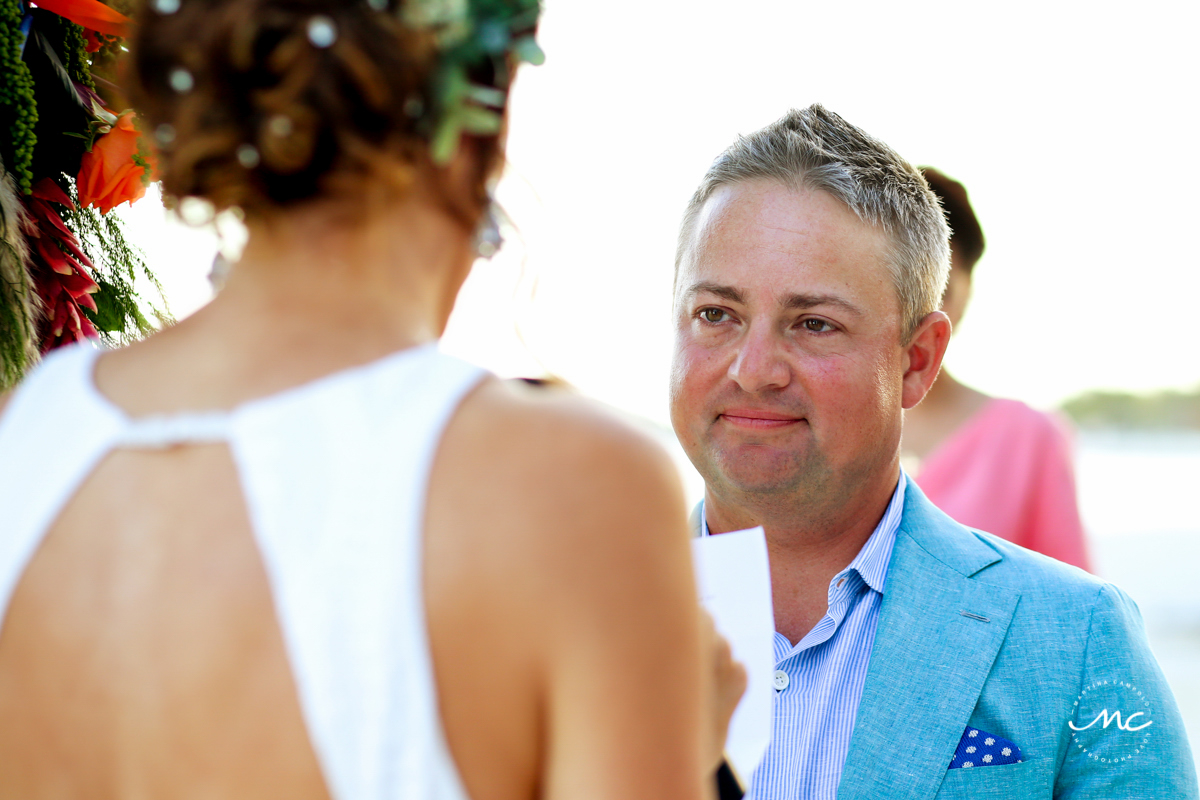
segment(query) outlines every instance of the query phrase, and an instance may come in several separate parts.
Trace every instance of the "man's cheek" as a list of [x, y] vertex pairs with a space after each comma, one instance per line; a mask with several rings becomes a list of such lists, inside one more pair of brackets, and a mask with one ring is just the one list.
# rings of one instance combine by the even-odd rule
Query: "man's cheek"
[[698, 399], [696, 393], [703, 391], [705, 386], [711, 383], [720, 373], [718, 353], [689, 341], [684, 343], [676, 352], [672, 368], [672, 384], [679, 393], [683, 395], [680, 399], [685, 402], [694, 404]]

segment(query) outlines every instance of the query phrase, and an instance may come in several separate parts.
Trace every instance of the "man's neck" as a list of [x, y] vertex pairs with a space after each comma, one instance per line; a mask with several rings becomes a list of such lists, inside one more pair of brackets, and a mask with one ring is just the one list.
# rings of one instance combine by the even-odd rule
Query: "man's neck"
[[811, 509], [781, 509], [767, 503], [744, 502], [735, 505], [707, 490], [705, 498], [705, 520], [711, 532], [717, 534], [762, 525], [765, 531], [768, 548], [776, 629], [796, 645], [828, 611], [828, 591], [831, 580], [854, 560], [881, 520], [895, 491], [899, 475], [898, 463], [879, 479], [863, 483], [862, 488], [832, 511], [824, 510], [814, 515]]

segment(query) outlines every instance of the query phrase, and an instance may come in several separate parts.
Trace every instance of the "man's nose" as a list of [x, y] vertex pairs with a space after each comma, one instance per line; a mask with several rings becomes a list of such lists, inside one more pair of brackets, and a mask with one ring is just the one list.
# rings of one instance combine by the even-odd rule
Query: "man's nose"
[[738, 348], [728, 372], [729, 377], [745, 391], [751, 393], [786, 387], [791, 381], [791, 369], [785, 357], [782, 345], [768, 330], [755, 331], [751, 329], [738, 344]]

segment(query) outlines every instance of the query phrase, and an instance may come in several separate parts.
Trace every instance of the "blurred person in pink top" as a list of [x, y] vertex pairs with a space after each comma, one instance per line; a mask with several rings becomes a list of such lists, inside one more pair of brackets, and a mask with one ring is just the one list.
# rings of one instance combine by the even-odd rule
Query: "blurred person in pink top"
[[[994, 398], [961, 383], [944, 369], [922, 403], [906, 412], [903, 443], [904, 463], [929, 499], [956, 520], [1086, 570], [1091, 568], [1077, 504], [1069, 427], [1058, 417], [1040, 412], [1017, 400]], [[971, 294], [972, 269], [983, 253], [986, 241], [962, 184], [927, 166], [920, 171], [941, 200], [951, 229], [952, 268], [941, 306], [957, 330]]]

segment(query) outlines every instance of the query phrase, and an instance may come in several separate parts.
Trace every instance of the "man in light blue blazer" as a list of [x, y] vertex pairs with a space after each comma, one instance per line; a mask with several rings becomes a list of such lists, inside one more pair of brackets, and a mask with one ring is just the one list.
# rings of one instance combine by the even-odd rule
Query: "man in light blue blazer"
[[[1146, 643], [1137, 609], [1120, 590], [1080, 571], [954, 522], [930, 504], [898, 464], [904, 410], [918, 404], [936, 377], [951, 329], [939, 307], [949, 265], [949, 233], [936, 200], [916, 170], [888, 147], [820, 106], [813, 105], [739, 140], [713, 163], [687, 209], [680, 233], [674, 298], [676, 341], [671, 380], [671, 417], [681, 444], [707, 483], [695, 520], [698, 536], [762, 525], [767, 533], [776, 626], [775, 718], [772, 743], [749, 783], [752, 800], [864, 800], [878, 798], [1198, 798], [1195, 770], [1178, 709]], [[1014, 310], [1014, 327], [1036, 327], [1037, 311]]]

